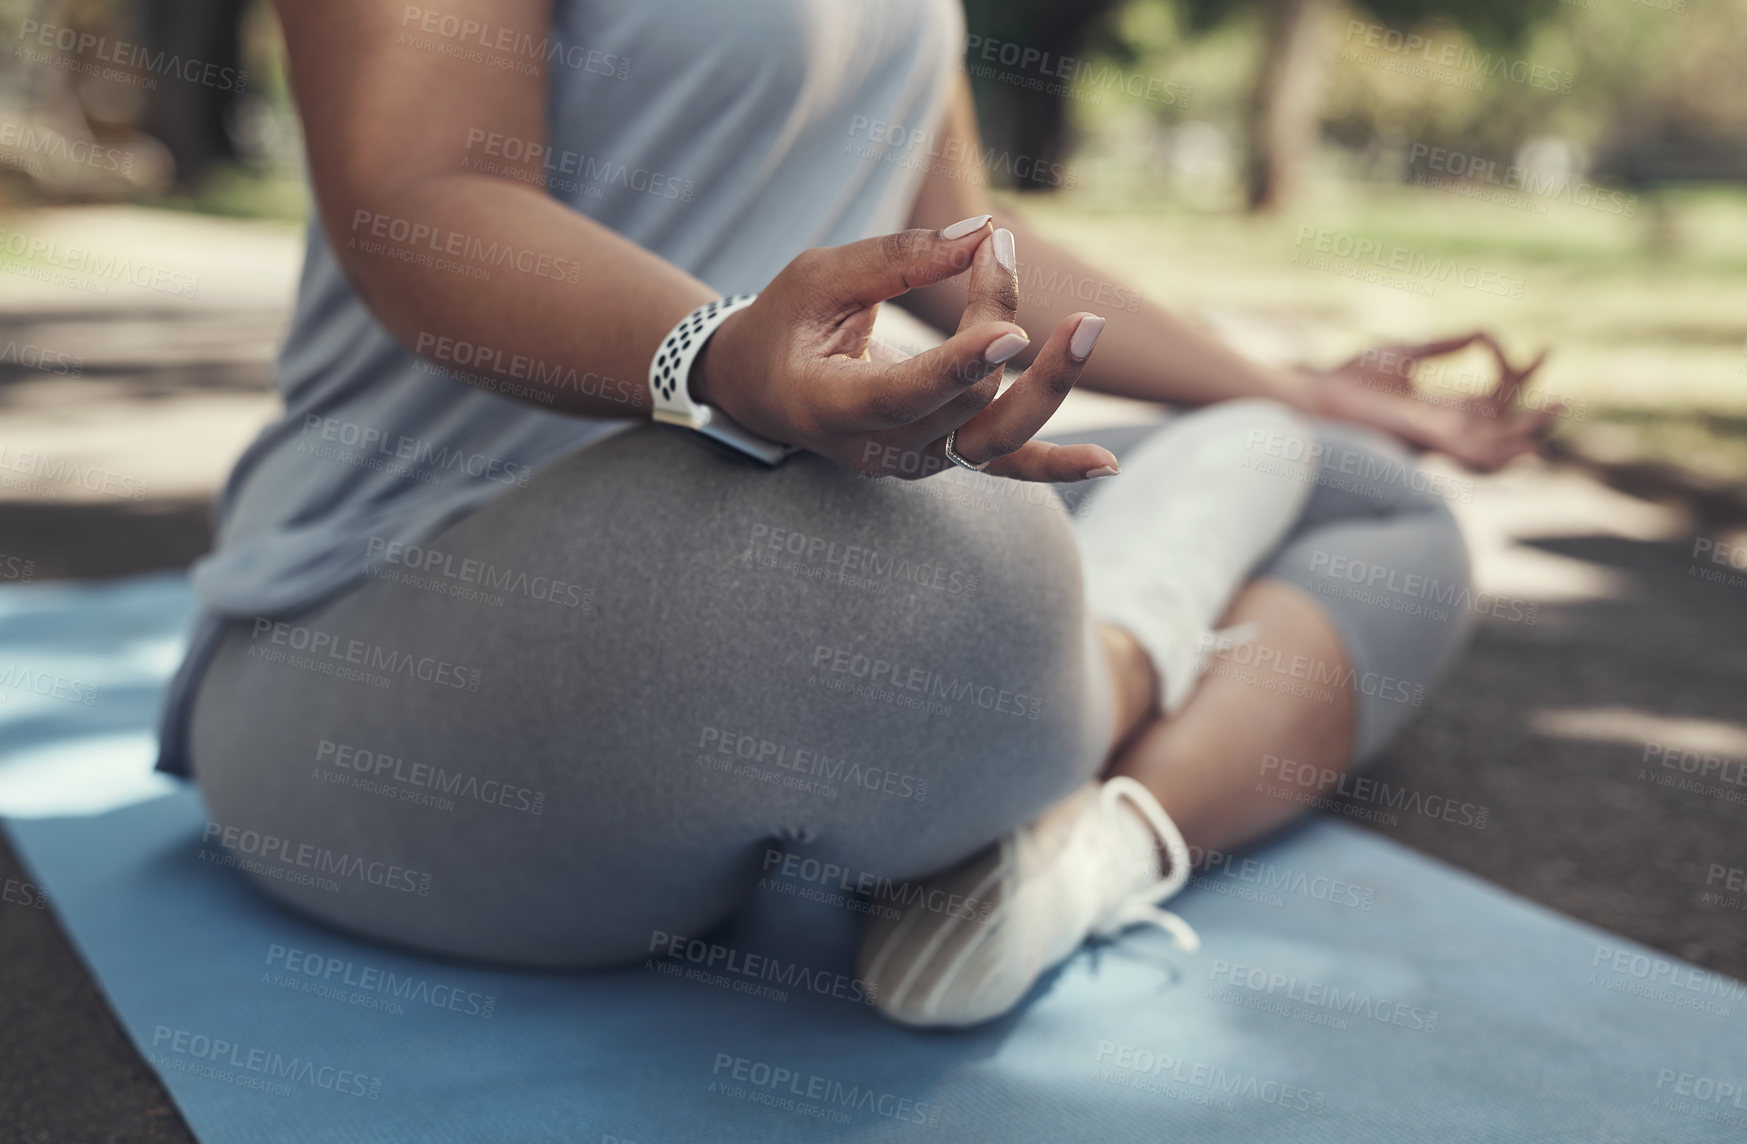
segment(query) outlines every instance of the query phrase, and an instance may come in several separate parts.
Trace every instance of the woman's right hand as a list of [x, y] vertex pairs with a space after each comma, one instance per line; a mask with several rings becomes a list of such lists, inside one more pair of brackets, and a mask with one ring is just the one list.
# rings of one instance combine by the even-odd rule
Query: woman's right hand
[[[759, 435], [818, 453], [864, 475], [927, 476], [949, 466], [943, 449], [948, 434], [956, 429], [955, 453], [995, 475], [1034, 481], [1075, 481], [1116, 471], [1116, 460], [1107, 450], [1089, 444], [1061, 446], [1032, 440], [1077, 381], [1104, 319], [1083, 312], [1063, 319], [1030, 366], [1003, 395], [999, 393], [1004, 364], [1030, 344], [1025, 331], [1016, 324], [1018, 288], [1010, 234], [996, 240], [985, 216], [940, 231], [910, 230], [835, 247], [807, 249], [787, 265], [750, 306], [731, 315], [708, 342], [691, 382], [691, 393]], [[957, 332], [942, 345], [898, 362], [874, 352], [871, 328], [880, 302], [967, 271], [971, 273], [968, 303]]]

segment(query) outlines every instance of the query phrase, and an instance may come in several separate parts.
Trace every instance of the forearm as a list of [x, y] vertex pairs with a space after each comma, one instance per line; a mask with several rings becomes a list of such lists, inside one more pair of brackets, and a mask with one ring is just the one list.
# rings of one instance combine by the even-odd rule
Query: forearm
[[329, 237], [351, 280], [380, 322], [412, 351], [491, 386], [507, 380], [542, 408], [595, 417], [646, 417], [650, 403], [645, 380], [650, 358], [675, 321], [716, 294], [695, 278], [523, 183], [469, 172], [451, 172], [411, 180], [367, 201], [340, 205], [326, 221]]
[[[1126, 397], [1184, 405], [1202, 405], [1235, 398], [1268, 397], [1302, 409], [1308, 400], [1308, 383], [1300, 374], [1250, 360], [1163, 307], [1141, 297], [1132, 287], [1124, 286], [1007, 212], [996, 220], [1014, 232], [1018, 254], [1022, 324], [1045, 330], [1068, 314], [1083, 310], [1103, 314], [1109, 323], [1081, 377], [1080, 387]], [[964, 305], [964, 285], [957, 279], [905, 297], [906, 307], [936, 326], [954, 321]]]
[[[503, 70], [407, 47], [404, 9], [390, 0], [277, 0], [291, 77], [304, 130], [312, 183], [332, 248], [352, 284], [377, 319], [409, 349], [500, 392], [509, 392], [543, 408], [589, 416], [632, 417], [647, 413], [646, 373], [650, 357], [674, 322], [714, 294], [703, 283], [545, 194], [547, 86], [539, 69]], [[551, 0], [448, 0], [444, 20], [472, 21], [536, 40], [551, 28]]]

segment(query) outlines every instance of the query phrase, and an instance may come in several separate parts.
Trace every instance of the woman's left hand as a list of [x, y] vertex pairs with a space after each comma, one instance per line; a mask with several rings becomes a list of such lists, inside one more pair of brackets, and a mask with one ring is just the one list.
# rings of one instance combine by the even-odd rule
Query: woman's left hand
[[[1493, 472], [1519, 456], [1538, 451], [1563, 406], [1554, 403], [1536, 411], [1519, 408], [1516, 403], [1524, 383], [1536, 372], [1547, 356], [1545, 350], [1524, 368], [1513, 367], [1496, 341], [1485, 331], [1420, 344], [1402, 344], [1377, 347], [1333, 369], [1303, 371], [1310, 379], [1309, 412], [1381, 429], [1419, 448], [1445, 453], [1474, 471]], [[1500, 376], [1489, 393], [1437, 402], [1418, 395], [1412, 381], [1420, 361], [1457, 352], [1479, 342], [1494, 352]]]

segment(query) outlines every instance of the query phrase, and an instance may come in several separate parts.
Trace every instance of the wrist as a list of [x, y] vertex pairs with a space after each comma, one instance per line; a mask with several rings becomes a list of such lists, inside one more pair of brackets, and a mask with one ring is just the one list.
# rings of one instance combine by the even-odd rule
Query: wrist
[[724, 396], [741, 392], [731, 384], [724, 385], [724, 366], [738, 360], [738, 356], [726, 353], [716, 337], [739, 311], [755, 302], [756, 294], [742, 294], [720, 298], [699, 307], [680, 320], [658, 346], [651, 362], [649, 378], [653, 420], [694, 430], [770, 466], [778, 465], [792, 450], [790, 446], [738, 421], [734, 412], [719, 405]]
[[723, 393], [733, 387], [725, 376], [732, 353], [725, 351], [724, 343], [733, 336], [732, 331], [744, 316], [741, 311], [728, 316], [717, 328], [700, 349], [691, 371], [688, 383], [690, 395], [695, 402], [712, 406], [732, 415], [722, 401]]
[[693, 401], [713, 408], [747, 430], [770, 440], [788, 440], [787, 436], [768, 423], [770, 419], [758, 415], [749, 398], [744, 372], [738, 365], [745, 358], [741, 345], [746, 311], [731, 313], [717, 328], [700, 349], [690, 376], [689, 391]]
[[1325, 396], [1324, 375], [1308, 366], [1293, 365], [1289, 366], [1269, 367], [1271, 387], [1277, 400], [1298, 412], [1308, 414], [1324, 413]]

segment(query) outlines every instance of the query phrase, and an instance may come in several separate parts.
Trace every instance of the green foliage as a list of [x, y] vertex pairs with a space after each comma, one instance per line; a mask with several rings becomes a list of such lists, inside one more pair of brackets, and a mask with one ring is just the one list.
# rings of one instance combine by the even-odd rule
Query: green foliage
[[[1358, 6], [1386, 25], [1405, 30], [1430, 22], [1443, 22], [1459, 28], [1479, 41], [1502, 45], [1518, 44], [1534, 25], [1560, 8], [1559, 0], [1361, 0]], [[1175, 0], [1193, 30], [1204, 31], [1222, 24], [1228, 19], [1267, 0]]]
[[[1741, 284], [1747, 272], [1747, 193], [1734, 187], [1661, 191], [1662, 206], [1685, 241], [1661, 254], [1644, 244], [1644, 222], [1555, 203], [1545, 216], [1397, 184], [1327, 185], [1301, 212], [1275, 218], [1196, 210], [1154, 193], [1124, 205], [1086, 203], [1080, 192], [1026, 205], [1031, 221], [1044, 233], [1100, 265], [1120, 266], [1126, 282], [1167, 305], [1250, 317], [1243, 328], [1267, 346], [1267, 330], [1283, 331], [1292, 358], [1336, 362], [1378, 341], [1423, 338], [1481, 326], [1492, 330], [1513, 354], [1527, 356], [1549, 345], [1554, 351], [1532, 385], [1531, 406], [1560, 400], [1573, 412], [1557, 428], [1591, 454], [1670, 461], [1726, 481], [1747, 481], [1747, 349], [1742, 343]], [[1522, 277], [1526, 288], [1520, 301], [1446, 285], [1427, 298], [1294, 263], [1301, 226], [1308, 223], [1452, 261]], [[1440, 377], [1421, 378], [1429, 393], [1454, 394], [1468, 369], [1486, 370], [1486, 356], [1478, 352]]]
[[[1665, 146], [1680, 156], [1670, 174], [1650, 173], [1634, 186], [1687, 172], [1722, 179], [1742, 169], [1747, 129], [1747, 0], [1573, 0], [1567, 4], [1523, 0], [1512, 12], [1547, 12], [1508, 45], [1480, 39], [1475, 48], [1485, 66], [1439, 65], [1445, 48], [1473, 43], [1483, 34], [1482, 6], [1414, 0], [1340, 0], [1334, 13], [1321, 130], [1326, 147], [1317, 160], [1321, 174], [1399, 179], [1409, 149], [1417, 146], [1449, 149], [1508, 167], [1529, 140], [1552, 136], [1586, 149], [1599, 179], [1624, 179], [1636, 153]], [[1130, 0], [1107, 25], [1126, 44], [1133, 69], [1186, 85], [1195, 93], [1187, 108], [1074, 107], [1081, 136], [1090, 142], [1077, 161], [1102, 153], [1139, 154], [1132, 141], [1145, 138], [1144, 127], [1119, 121], [1116, 112], [1148, 112], [1154, 128], [1191, 118], [1215, 125], [1234, 141], [1243, 139], [1267, 0]], [[1384, 22], [1377, 12], [1444, 12], [1410, 28], [1427, 39], [1426, 57], [1367, 47], [1364, 37], [1349, 39], [1350, 21]], [[1508, 68], [1520, 63], [1575, 78], [1567, 92], [1510, 81]], [[1502, 56], [1507, 68], [1489, 66]]]
[[1077, 0], [1073, 3], [1063, 3], [1059, 0], [964, 0], [967, 31], [973, 36], [1012, 43], [1058, 55], [1074, 55], [1091, 45], [1119, 57], [1125, 52], [1120, 38], [1100, 34], [1112, 14], [1122, 8], [1129, 0]]
[[1448, 23], [1460, 28], [1478, 41], [1503, 46], [1519, 44], [1534, 26], [1560, 8], [1559, 0], [1363, 0], [1362, 7], [1376, 16], [1381, 22], [1400, 29], [1412, 28], [1430, 22]]

